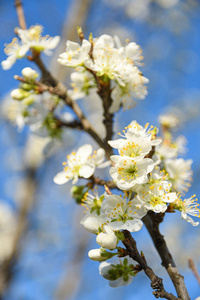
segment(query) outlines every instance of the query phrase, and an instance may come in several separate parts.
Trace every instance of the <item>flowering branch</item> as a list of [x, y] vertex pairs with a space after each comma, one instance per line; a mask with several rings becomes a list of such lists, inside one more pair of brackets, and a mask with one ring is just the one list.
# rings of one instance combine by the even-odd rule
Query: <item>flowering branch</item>
[[126, 248], [129, 256], [134, 260], [139, 263], [139, 264], [144, 271], [146, 275], [150, 278], [151, 282], [151, 286], [154, 290], [153, 295], [157, 298], [164, 298], [170, 300], [177, 300], [179, 299], [172, 294], [165, 291], [163, 284], [162, 279], [155, 275], [153, 271], [147, 264], [145, 258], [141, 255], [139, 253], [137, 248], [136, 243], [132, 236], [128, 230], [124, 230], [122, 231], [125, 237], [124, 241], [123, 239], [122, 241]]
[[163, 213], [157, 214], [153, 212], [149, 211], [147, 215], [143, 217], [143, 221], [149, 233], [158, 252], [162, 260], [162, 265], [164, 266], [168, 273], [172, 281], [177, 292], [178, 297], [182, 299], [183, 300], [189, 300], [190, 298], [187, 291], [184, 281], [184, 277], [180, 274], [178, 269], [168, 248], [164, 238], [161, 234], [159, 228], [159, 224], [163, 221], [164, 215]]

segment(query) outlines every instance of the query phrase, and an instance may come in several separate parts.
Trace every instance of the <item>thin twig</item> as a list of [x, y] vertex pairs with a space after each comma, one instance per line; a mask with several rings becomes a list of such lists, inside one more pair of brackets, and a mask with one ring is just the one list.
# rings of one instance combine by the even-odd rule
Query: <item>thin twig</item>
[[174, 294], [169, 293], [164, 289], [163, 280], [157, 276], [155, 274], [151, 268], [147, 265], [146, 261], [143, 256], [144, 255], [140, 255], [137, 248], [136, 243], [132, 236], [128, 230], [124, 230], [122, 231], [125, 237], [126, 238], [122, 241], [126, 248], [129, 256], [134, 260], [139, 263], [139, 264], [144, 271], [146, 275], [150, 278], [151, 282], [151, 286], [154, 290], [153, 295], [157, 298], [164, 298], [170, 300], [178, 300], [178, 298], [173, 295]]
[[188, 260], [188, 262], [189, 266], [197, 280], [200, 286], [200, 277], [197, 269], [194, 262], [190, 257]]
[[21, 28], [21, 29], [25, 30], [27, 28], [25, 20], [24, 13], [23, 9], [22, 2], [21, 0], [15, 0], [15, 5], [14, 3], [16, 10], [17, 14], [19, 23], [19, 25]]

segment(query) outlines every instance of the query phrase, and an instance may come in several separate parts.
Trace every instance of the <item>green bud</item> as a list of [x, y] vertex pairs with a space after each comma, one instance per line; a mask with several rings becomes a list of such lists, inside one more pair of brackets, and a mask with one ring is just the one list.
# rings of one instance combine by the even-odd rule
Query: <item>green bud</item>
[[30, 84], [26, 83], [22, 83], [21, 85], [20, 83], [20, 88], [26, 91], [29, 91], [33, 89], [33, 86]]
[[89, 42], [92, 43], [93, 43], [93, 37], [92, 33], [90, 33], [89, 38]]

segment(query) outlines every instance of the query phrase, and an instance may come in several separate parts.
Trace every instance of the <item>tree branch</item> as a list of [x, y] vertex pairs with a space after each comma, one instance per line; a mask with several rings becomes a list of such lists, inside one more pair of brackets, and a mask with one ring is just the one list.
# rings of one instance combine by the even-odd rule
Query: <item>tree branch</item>
[[107, 181], [94, 176], [90, 176], [92, 177], [88, 178], [92, 181], [88, 183], [87, 186], [89, 186], [93, 187], [95, 185], [105, 186], [106, 185], [109, 189], [113, 189], [117, 188], [117, 187], [113, 180], [111, 180]]
[[65, 127], [73, 129], [82, 130], [83, 128], [81, 123], [76, 120], [74, 120], [70, 122], [65, 122], [61, 120], [56, 117], [56, 119], [58, 123], [58, 128]]
[[148, 266], [145, 259], [143, 255], [140, 255], [137, 248], [136, 243], [132, 236], [128, 230], [124, 230], [122, 231], [125, 237], [126, 238], [122, 241], [126, 248], [129, 256], [134, 260], [139, 263], [139, 264], [144, 271], [146, 275], [150, 278], [151, 282], [151, 286], [154, 290], [153, 295], [157, 298], [164, 298], [170, 300], [178, 300], [178, 298], [173, 295], [174, 294], [169, 293], [164, 289], [163, 280], [154, 274], [153, 270]]
[[162, 260], [162, 265], [164, 266], [168, 273], [173, 283], [177, 293], [178, 297], [183, 300], [190, 300], [189, 294], [188, 293], [184, 282], [184, 278], [180, 273], [176, 265], [168, 248], [164, 239], [163, 235], [161, 235], [159, 228], [159, 224], [163, 221], [164, 215], [163, 213], [157, 214], [156, 214], [150, 210], [147, 215], [142, 219], [147, 229], [160, 256]]
[[103, 114], [104, 118], [103, 122], [105, 126], [106, 130], [106, 134], [105, 143], [112, 139], [113, 133], [113, 114], [109, 112], [110, 107], [112, 102], [111, 94], [110, 81], [110, 79], [108, 83], [101, 82], [97, 77], [98, 82], [99, 80], [98, 89], [98, 93], [102, 100], [104, 112]]

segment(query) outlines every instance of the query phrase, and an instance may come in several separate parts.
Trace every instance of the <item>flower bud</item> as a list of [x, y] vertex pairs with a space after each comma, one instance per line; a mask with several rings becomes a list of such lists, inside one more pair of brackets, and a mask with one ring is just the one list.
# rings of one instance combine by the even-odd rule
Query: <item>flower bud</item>
[[103, 253], [101, 248], [99, 249], [93, 249], [88, 252], [88, 255], [91, 260], [98, 261], [104, 261], [108, 259], [105, 254], [105, 257], [104, 255], [102, 256]]
[[113, 231], [110, 227], [106, 225], [104, 228], [106, 232], [106, 233], [101, 232], [100, 235], [99, 233], [96, 239], [96, 242], [102, 247], [110, 250], [114, 250], [116, 248], [118, 241], [116, 236]]
[[38, 77], [38, 73], [36, 71], [29, 67], [27, 67], [23, 69], [22, 72], [23, 77], [27, 80], [34, 80]]
[[14, 99], [19, 101], [24, 99], [25, 98], [29, 96], [29, 93], [21, 89], [14, 89], [11, 93], [11, 97]]

